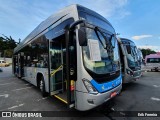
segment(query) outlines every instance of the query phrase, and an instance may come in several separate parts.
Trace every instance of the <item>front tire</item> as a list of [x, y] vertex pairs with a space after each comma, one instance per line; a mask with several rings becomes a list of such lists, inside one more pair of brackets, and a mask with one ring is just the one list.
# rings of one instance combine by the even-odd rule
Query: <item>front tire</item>
[[39, 87], [41, 91], [42, 96], [45, 97], [47, 96], [47, 94], [45, 90], [45, 86], [44, 79], [42, 76], [39, 83]]

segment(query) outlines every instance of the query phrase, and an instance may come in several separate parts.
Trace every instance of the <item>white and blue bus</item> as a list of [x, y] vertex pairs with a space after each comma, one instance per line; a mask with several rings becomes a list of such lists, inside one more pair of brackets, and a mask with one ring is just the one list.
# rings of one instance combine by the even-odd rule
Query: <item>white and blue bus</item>
[[141, 64], [139, 60], [140, 60], [138, 50], [134, 42], [128, 39], [124, 38], [118, 38], [119, 44], [120, 53], [121, 63], [122, 73], [123, 79], [123, 83], [127, 83], [137, 80], [141, 77]]
[[41, 91], [43, 96], [47, 95], [54, 96], [62, 101], [67, 104], [69, 108], [74, 107], [75, 109], [83, 111], [88, 110], [100, 105], [114, 97], [121, 92], [122, 84], [122, 79], [120, 67], [120, 63], [118, 43], [116, 38], [115, 31], [111, 24], [102, 16], [95, 12], [82, 6], [78, 5], [71, 5], [59, 11], [58, 13], [51, 16], [44, 21], [29, 34], [14, 50], [13, 63], [13, 73], [18, 77], [24, 79], [34, 85], [38, 87]]

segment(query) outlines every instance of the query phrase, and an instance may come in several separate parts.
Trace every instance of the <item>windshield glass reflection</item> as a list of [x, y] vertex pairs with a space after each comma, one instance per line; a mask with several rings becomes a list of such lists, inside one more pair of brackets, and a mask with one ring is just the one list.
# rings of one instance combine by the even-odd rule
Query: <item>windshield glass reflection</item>
[[[119, 64], [119, 59], [118, 46], [116, 38], [114, 36], [112, 39], [113, 42], [112, 43], [114, 46], [114, 48], [112, 48], [112, 52], [107, 50], [106, 48], [110, 47], [106, 44], [107, 40], [110, 40], [111, 36], [112, 35], [103, 32], [103, 37], [102, 35], [99, 31], [97, 31], [98, 35], [97, 35], [95, 30], [88, 28], [86, 28], [88, 43], [88, 45], [83, 47], [83, 54], [85, 67], [91, 71], [98, 74], [103, 74], [108, 73], [119, 70], [120, 69]], [[95, 46], [94, 49], [91, 47], [91, 43], [95, 43], [98, 47]], [[93, 58], [92, 54], [93, 55], [98, 57], [98, 59], [93, 59], [92, 56]], [[100, 55], [96, 55], [100, 53]], [[104, 38], [104, 35], [106, 37]]]

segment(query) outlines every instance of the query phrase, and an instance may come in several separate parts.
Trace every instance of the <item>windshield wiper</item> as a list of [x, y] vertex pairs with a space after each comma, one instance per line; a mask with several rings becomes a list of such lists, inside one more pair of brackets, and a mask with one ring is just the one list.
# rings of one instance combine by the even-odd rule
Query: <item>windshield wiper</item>
[[114, 45], [112, 45], [112, 39], [114, 35], [115, 34], [112, 34], [110, 40], [109, 38], [110, 43], [112, 46], [112, 48], [115, 48], [115, 42], [114, 40]]
[[[101, 30], [97, 27], [95, 27], [95, 31], [98, 38], [102, 45], [104, 49], [109, 50], [111, 49], [111, 46], [110, 48], [111, 44], [107, 39]], [[106, 44], [106, 48], [104, 45], [101, 39], [100, 38], [100, 37], [97, 31], [99, 31], [99, 32], [105, 40]]]
[[[100, 42], [105, 50], [107, 51], [109, 59], [111, 60], [112, 59], [113, 47], [110, 46], [112, 46], [109, 40], [107, 40], [107, 39], [101, 30], [97, 27], [95, 27], [95, 32]], [[98, 33], [99, 32], [101, 34], [104, 39], [106, 43], [106, 48], [104, 45]]]
[[106, 49], [99, 35], [97, 31], [98, 29], [96, 26], [95, 31], [95, 32], [100, 42], [104, 49]]
[[[112, 65], [112, 69], [114, 72], [115, 73], [114, 69], [113, 58], [112, 54], [113, 52], [114, 47], [111, 42], [112, 38], [113, 38], [114, 34], [111, 35], [111, 39], [108, 40], [101, 30], [97, 27], [95, 27], [95, 32], [99, 40], [103, 47], [107, 52], [108, 54], [108, 58], [109, 58]], [[105, 41], [106, 45], [106, 48], [104, 45], [98, 33], [99, 32], [101, 34]]]

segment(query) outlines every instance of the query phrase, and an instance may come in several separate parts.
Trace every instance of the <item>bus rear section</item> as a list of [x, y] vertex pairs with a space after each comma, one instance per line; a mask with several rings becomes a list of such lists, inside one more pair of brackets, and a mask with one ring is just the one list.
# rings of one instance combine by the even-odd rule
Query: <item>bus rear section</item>
[[123, 83], [128, 83], [139, 79], [141, 75], [141, 63], [139, 61], [139, 57], [138, 50], [134, 42], [128, 39], [124, 38], [119, 38], [118, 41], [119, 39], [120, 53], [121, 59], [122, 69], [123, 79]]
[[160, 54], [158, 53], [156, 54], [151, 54], [146, 56], [145, 59], [145, 64], [146, 66], [145, 65], [146, 69], [153, 71], [159, 71], [160, 69]]

